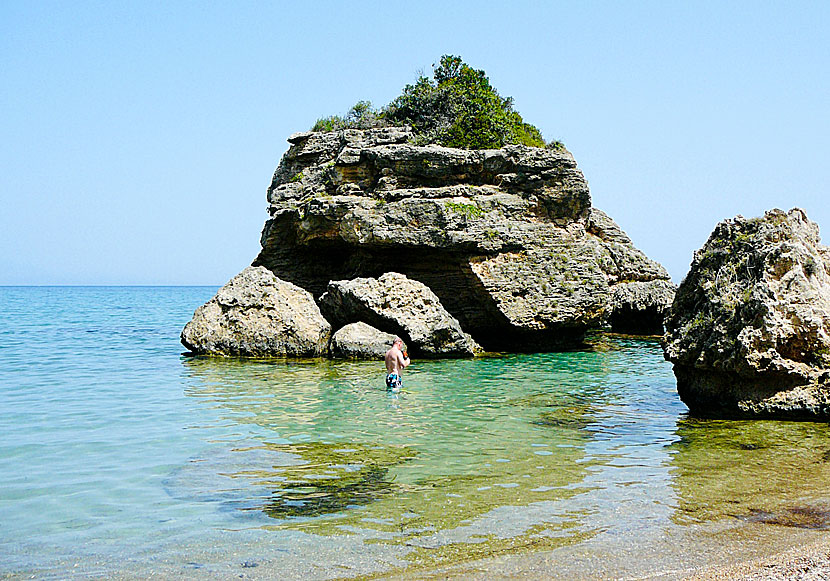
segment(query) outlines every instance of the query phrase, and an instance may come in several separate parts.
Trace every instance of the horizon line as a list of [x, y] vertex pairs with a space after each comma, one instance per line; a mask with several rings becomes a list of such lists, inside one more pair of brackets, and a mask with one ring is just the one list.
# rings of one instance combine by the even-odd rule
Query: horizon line
[[0, 284], [0, 288], [101, 288], [124, 287], [148, 288], [157, 287], [168, 287], [172, 288], [179, 287], [202, 287], [223, 286], [223, 283], [215, 284], [69, 284], [49, 283], [47, 284]]

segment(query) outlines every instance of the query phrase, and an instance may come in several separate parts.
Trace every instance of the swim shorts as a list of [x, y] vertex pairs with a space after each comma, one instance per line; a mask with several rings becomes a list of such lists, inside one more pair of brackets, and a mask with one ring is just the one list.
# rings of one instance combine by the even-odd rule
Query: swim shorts
[[394, 391], [400, 390], [402, 386], [402, 379], [400, 375], [393, 373], [386, 375], [386, 388]]

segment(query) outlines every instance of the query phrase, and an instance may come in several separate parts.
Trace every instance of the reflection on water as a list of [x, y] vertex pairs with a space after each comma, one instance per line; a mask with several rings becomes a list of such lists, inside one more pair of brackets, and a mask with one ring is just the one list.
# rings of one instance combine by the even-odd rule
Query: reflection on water
[[576, 509], [551, 508], [579, 493], [591, 462], [585, 456], [591, 406], [581, 402], [608, 399], [603, 382], [605, 359], [595, 352], [508, 357], [490, 359], [419, 362], [408, 369], [403, 394], [387, 394], [378, 363], [241, 361], [204, 358], [184, 362], [195, 380], [187, 394], [222, 408], [217, 422], [256, 425], [260, 446], [239, 446], [239, 454], [274, 452], [270, 466], [245, 471], [231, 457], [226, 468], [203, 462], [192, 463], [187, 475], [170, 480], [175, 494], [187, 494], [188, 482], [204, 480], [189, 474], [195, 469], [221, 470], [241, 493], [269, 488], [269, 494], [250, 494], [246, 511], [256, 506], [275, 520], [265, 527], [275, 530], [293, 529], [329, 535], [359, 532], [372, 540], [408, 547], [409, 559], [424, 561], [459, 552], [489, 554], [527, 544], [547, 546], [569, 542], [592, 532]]
[[[686, 566], [695, 554], [711, 560], [713, 548], [729, 555], [783, 530], [787, 538], [820, 535], [828, 525], [827, 483], [830, 452], [827, 425], [785, 422], [720, 422], [689, 419], [656, 341], [603, 337], [588, 351], [451, 361], [416, 361], [405, 373], [405, 391], [395, 397], [385, 391], [380, 364], [320, 361], [250, 361], [182, 358], [177, 336], [195, 306], [209, 299], [217, 289], [0, 288], [0, 352], [0, 515], [0, 576], [47, 578], [232, 578], [239, 577], [316, 579], [405, 572], [418, 579], [425, 568], [487, 556], [548, 548], [557, 556], [534, 577], [596, 578], [630, 570], [631, 563], [647, 562], [645, 572]], [[713, 523], [756, 534], [726, 543], [702, 530]]]
[[564, 405], [553, 409], [544, 411], [540, 413], [540, 418], [534, 422], [535, 424], [561, 428], [570, 428], [576, 430], [587, 428], [591, 423], [590, 411], [591, 407], [586, 405], [580, 406], [570, 406]]
[[199, 461], [169, 483], [173, 494], [188, 496], [190, 483], [205, 480], [191, 473], [200, 468], [225, 474], [228, 505], [261, 511], [272, 519], [261, 526], [269, 530], [295, 530], [322, 535], [359, 534], [364, 539], [405, 548], [409, 561], [426, 564], [516, 550], [521, 547], [548, 548], [576, 542], [600, 533], [636, 530], [645, 522], [668, 522], [675, 500], [669, 482], [666, 445], [675, 440], [673, 429], [680, 406], [654, 342], [604, 339], [597, 349], [583, 352], [509, 356], [487, 359], [418, 362], [407, 370], [404, 393], [387, 395], [378, 363], [255, 361], [197, 358], [184, 363], [192, 378], [186, 394], [216, 408], [218, 424], [248, 426], [258, 443], [232, 441], [238, 455], [273, 453], [274, 457], [246, 470], [231, 454], [226, 467]]
[[733, 421], [682, 419], [677, 424], [678, 441], [669, 446], [674, 469], [672, 483], [679, 497], [678, 511], [674, 515], [675, 522], [682, 524], [730, 518], [802, 528], [827, 529], [830, 506], [827, 484], [830, 480], [830, 440], [827, 423], [759, 421]]
[[[670, 529], [723, 520], [825, 529], [829, 515], [822, 497], [830, 463], [830, 439], [824, 424], [781, 422], [734, 422], [690, 419], [676, 396], [673, 379], [656, 342], [605, 337], [595, 350], [556, 354], [508, 356], [490, 359], [419, 362], [408, 370], [403, 394], [386, 394], [378, 363], [253, 361], [189, 359], [184, 364], [192, 378], [186, 394], [216, 408], [218, 424], [249, 427], [247, 445], [238, 445], [225, 467], [205, 462], [194, 466], [224, 473], [237, 493], [232, 505], [269, 516], [261, 526], [273, 532], [295, 530], [322, 536], [356, 535], [365, 541], [398, 547], [407, 561], [426, 566], [519, 550], [558, 547], [596, 537], [611, 546], [655, 540]], [[268, 458], [246, 469], [233, 456], [253, 453]], [[193, 480], [189, 477], [170, 486], [182, 495]]]

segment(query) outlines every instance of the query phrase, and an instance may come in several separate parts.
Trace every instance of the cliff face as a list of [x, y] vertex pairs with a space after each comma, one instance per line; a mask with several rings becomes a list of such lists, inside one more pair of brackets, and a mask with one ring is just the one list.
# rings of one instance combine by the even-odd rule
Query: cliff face
[[306, 289], [319, 299], [330, 281], [374, 277], [395, 271], [426, 285], [439, 297], [441, 303], [486, 350], [551, 349], [578, 341], [586, 330], [608, 320], [629, 332], [658, 332], [675, 290], [664, 268], [644, 255], [609, 217], [592, 207], [588, 186], [570, 152], [513, 145], [497, 150], [467, 150], [409, 144], [410, 130], [397, 128], [295, 134], [288, 139], [291, 145], [276, 171], [268, 195], [271, 216], [261, 234], [262, 251], [253, 264], [267, 267], [278, 277]]
[[678, 290], [667, 324], [664, 349], [666, 359], [673, 363], [680, 396], [693, 412], [707, 415], [823, 419], [830, 417], [830, 249], [820, 244], [818, 227], [799, 208], [786, 212], [774, 209], [761, 218], [746, 219], [741, 216], [718, 224], [703, 248], [696, 252], [690, 271]]

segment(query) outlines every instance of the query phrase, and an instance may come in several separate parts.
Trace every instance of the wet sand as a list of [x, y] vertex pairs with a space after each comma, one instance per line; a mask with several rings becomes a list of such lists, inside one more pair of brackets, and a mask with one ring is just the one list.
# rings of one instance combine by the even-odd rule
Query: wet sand
[[830, 541], [821, 541], [813, 544], [794, 548], [772, 557], [757, 559], [728, 567], [709, 569], [691, 577], [696, 581], [743, 580], [749, 581], [774, 580], [802, 580], [809, 581], [830, 579]]
[[241, 578], [251, 581], [262, 579], [359, 579], [432, 580], [441, 579], [488, 580], [546, 580], [550, 579], [642, 581], [649, 580], [681, 580], [704, 581], [830, 580], [830, 533], [823, 531], [784, 530], [777, 527], [768, 529], [707, 531], [692, 544], [685, 544], [685, 535], [668, 534], [661, 539], [637, 546], [608, 544], [604, 542], [584, 543], [551, 551], [505, 555], [428, 569], [414, 567], [371, 573], [371, 557], [354, 551], [352, 566], [342, 568], [338, 571], [310, 566], [302, 570], [288, 568], [280, 558], [261, 558], [256, 561], [246, 561], [240, 556], [220, 566], [192, 563], [193, 568], [182, 568], [180, 563], [157, 562], [147, 567], [127, 567], [119, 571], [103, 563], [85, 562], [31, 575], [24, 571], [0, 576], [9, 579], [40, 578], [63, 578], [84, 579], [105, 578], [124, 581], [144, 578], [221, 579]]
[[691, 530], [668, 532], [659, 538], [643, 539], [643, 543], [617, 542], [612, 538], [600, 536], [591, 541], [550, 551], [500, 556], [428, 570], [408, 569], [368, 577], [387, 579], [468, 579], [474, 580], [511, 579], [612, 580], [630, 581], [651, 580], [687, 580], [702, 581], [791, 579], [806, 580], [830, 580], [830, 532], [759, 524], [732, 526], [726, 522]]

